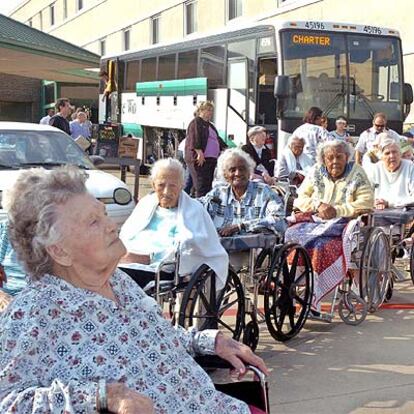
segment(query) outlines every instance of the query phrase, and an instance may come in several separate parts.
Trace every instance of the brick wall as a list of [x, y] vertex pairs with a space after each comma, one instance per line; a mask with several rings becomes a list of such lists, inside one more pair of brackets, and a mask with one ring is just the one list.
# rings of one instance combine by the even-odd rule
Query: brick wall
[[40, 80], [18, 76], [9, 75], [0, 73], [0, 120], [31, 122], [38, 122], [40, 115], [40, 100], [41, 82]]

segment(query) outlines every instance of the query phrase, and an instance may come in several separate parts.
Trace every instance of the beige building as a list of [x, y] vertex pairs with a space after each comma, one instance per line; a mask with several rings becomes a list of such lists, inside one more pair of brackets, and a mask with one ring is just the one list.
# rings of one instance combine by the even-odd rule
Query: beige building
[[110, 55], [129, 50], [138, 50], [157, 43], [167, 43], [208, 32], [223, 29], [227, 26], [240, 24], [253, 19], [268, 20], [320, 20], [357, 23], [394, 28], [400, 32], [402, 39], [405, 69], [405, 81], [414, 84], [414, 26], [412, 22], [413, 3], [402, 0], [395, 0], [391, 2], [372, 0], [347, 0], [346, 2], [338, 0], [190, 0], [186, 1], [170, 0], [25, 0], [11, 13], [10, 17], [100, 55]]

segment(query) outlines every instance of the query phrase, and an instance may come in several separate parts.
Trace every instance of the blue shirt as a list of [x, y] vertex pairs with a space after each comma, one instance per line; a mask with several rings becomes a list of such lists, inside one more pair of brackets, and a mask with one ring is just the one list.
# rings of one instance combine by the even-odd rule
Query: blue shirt
[[71, 122], [70, 123], [70, 130], [72, 138], [75, 139], [79, 137], [79, 136], [83, 136], [85, 138], [89, 139], [91, 134], [90, 131], [89, 126], [87, 122], [81, 124], [76, 120]]
[[282, 235], [286, 229], [287, 225], [284, 219], [285, 215], [284, 202], [269, 186], [261, 182], [249, 181], [245, 194], [238, 201], [234, 196], [233, 192], [229, 184], [219, 184], [212, 189], [207, 195], [199, 199], [207, 209], [217, 229], [234, 224], [243, 224], [246, 231], [254, 231], [256, 228], [265, 227]]
[[7, 278], [7, 283], [4, 282], [2, 290], [6, 293], [13, 296], [15, 295], [26, 286], [26, 274], [22, 267], [18, 262], [16, 253], [10, 243], [8, 235], [8, 230], [9, 224], [7, 220], [0, 223], [0, 263], [3, 268]]

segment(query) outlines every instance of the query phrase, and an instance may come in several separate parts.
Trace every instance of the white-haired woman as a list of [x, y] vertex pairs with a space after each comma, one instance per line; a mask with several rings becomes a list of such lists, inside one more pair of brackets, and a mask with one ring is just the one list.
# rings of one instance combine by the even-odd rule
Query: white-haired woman
[[162, 315], [154, 300], [146, 295], [128, 276], [116, 269], [119, 260], [127, 251], [118, 236], [116, 223], [106, 215], [105, 206], [88, 193], [85, 186], [86, 176], [77, 169], [62, 168], [51, 171], [27, 170], [20, 175], [12, 192], [9, 211], [11, 241], [32, 282], [15, 298], [3, 313], [0, 320], [0, 413], [85, 413], [108, 412], [119, 414], [180, 412], [249, 414], [250, 410], [246, 404], [217, 392], [209, 377], [193, 359], [194, 353], [215, 353], [228, 360], [239, 370], [245, 372], [241, 360], [266, 369], [262, 360], [254, 355], [247, 346], [238, 343], [215, 331], [189, 332], [179, 327], [175, 328]]
[[363, 169], [358, 164], [351, 161], [351, 147], [344, 141], [335, 140], [326, 142], [320, 145], [318, 152], [318, 164], [309, 172], [298, 191], [298, 197], [294, 202], [294, 207], [300, 212], [294, 215], [295, 223], [285, 232], [285, 241], [301, 243], [307, 250], [311, 258], [315, 277], [315, 291], [314, 306], [318, 305], [323, 297], [340, 283], [348, 270], [349, 257], [343, 255], [351, 249], [344, 248], [343, 243], [347, 243], [349, 239], [342, 236], [344, 230], [351, 218], [373, 209], [373, 191], [370, 183]]
[[315, 164], [310, 157], [303, 152], [305, 144], [305, 138], [292, 135], [289, 139], [287, 145], [284, 149], [280, 158], [277, 164], [277, 168], [275, 176], [279, 179], [288, 179], [292, 184], [297, 185], [301, 184], [309, 169]]
[[190, 172], [197, 197], [203, 196], [211, 189], [218, 157], [222, 150], [228, 147], [220, 137], [217, 130], [211, 120], [213, 116], [214, 108], [214, 104], [209, 101], [203, 101], [198, 104], [194, 119], [188, 124], [185, 146], [185, 161]]
[[390, 207], [396, 207], [414, 203], [414, 166], [413, 161], [402, 159], [400, 144], [396, 143], [393, 139], [389, 138], [384, 140], [380, 143], [381, 159], [379, 162], [372, 166], [368, 175], [374, 187], [375, 195], [375, 208], [380, 209], [384, 209]]
[[[151, 173], [151, 181], [154, 192], [144, 197], [138, 204], [131, 215], [121, 228], [120, 237], [129, 252], [121, 260], [120, 267], [127, 273], [143, 288], [153, 280], [157, 266], [164, 260], [173, 258], [179, 245], [180, 251], [180, 274], [191, 274], [204, 263], [210, 266], [215, 272], [219, 280], [218, 287], [223, 287], [227, 278], [228, 264], [228, 257], [220, 242], [210, 217], [202, 207], [199, 202], [189, 197], [183, 190], [185, 173], [181, 163], [177, 160], [170, 158], [157, 161], [153, 166]], [[165, 279], [172, 278], [173, 274], [167, 270], [160, 275]]]
[[251, 128], [250, 128], [247, 134], [249, 141], [249, 143], [241, 147], [242, 150], [249, 154], [255, 163], [254, 175], [251, 177], [261, 179], [270, 186], [273, 182], [274, 165], [271, 161], [271, 152], [265, 144], [267, 133], [265, 128], [261, 126], [256, 126]]
[[282, 234], [286, 228], [284, 205], [283, 201], [267, 184], [250, 180], [249, 178], [255, 168], [255, 163], [249, 155], [240, 149], [228, 149], [219, 157], [217, 170], [221, 180], [205, 197], [199, 199], [206, 207], [220, 236], [230, 236], [243, 231], [252, 231], [257, 228], [264, 227]]

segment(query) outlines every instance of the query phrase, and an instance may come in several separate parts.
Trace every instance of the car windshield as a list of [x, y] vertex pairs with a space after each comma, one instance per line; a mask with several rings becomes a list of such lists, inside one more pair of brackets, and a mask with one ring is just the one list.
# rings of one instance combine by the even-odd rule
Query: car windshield
[[61, 132], [57, 131], [38, 131], [16, 130], [0, 130], [0, 168], [21, 168], [33, 166], [37, 166], [50, 167], [70, 164], [86, 169], [90, 169], [94, 168], [92, 163], [82, 150], [72, 139]]

